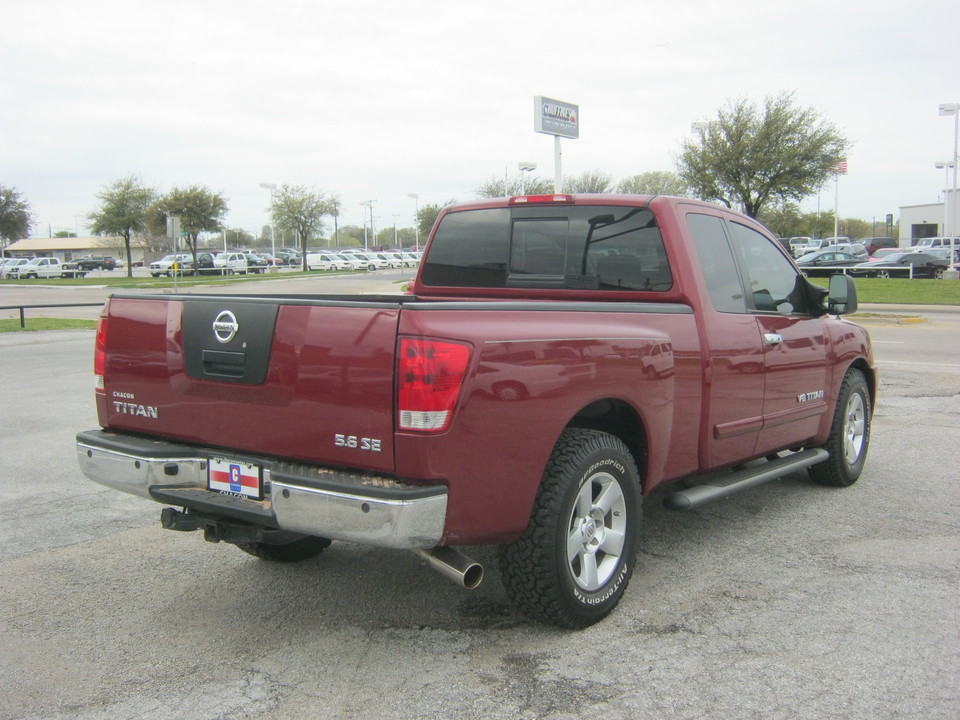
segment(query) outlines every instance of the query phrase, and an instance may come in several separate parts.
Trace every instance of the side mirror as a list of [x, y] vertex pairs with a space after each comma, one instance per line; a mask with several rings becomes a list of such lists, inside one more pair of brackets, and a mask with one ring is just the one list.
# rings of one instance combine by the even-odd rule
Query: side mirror
[[830, 276], [828, 296], [828, 312], [837, 315], [856, 313], [858, 307], [857, 292], [853, 278], [844, 274]]

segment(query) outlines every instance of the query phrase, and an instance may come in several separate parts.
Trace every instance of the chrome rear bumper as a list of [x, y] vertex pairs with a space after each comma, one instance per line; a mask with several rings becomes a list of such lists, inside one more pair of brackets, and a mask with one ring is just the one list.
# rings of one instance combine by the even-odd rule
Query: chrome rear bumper
[[263, 500], [254, 500], [206, 490], [209, 459], [225, 454], [219, 451], [95, 430], [78, 433], [76, 447], [80, 468], [89, 479], [115, 489], [169, 504], [181, 504], [198, 512], [219, 513], [251, 523], [303, 534], [397, 549], [428, 548], [436, 546], [442, 538], [447, 506], [447, 489], [443, 486], [410, 486], [392, 479], [308, 466], [288, 466], [272, 459], [239, 454], [239, 458], [263, 467]]

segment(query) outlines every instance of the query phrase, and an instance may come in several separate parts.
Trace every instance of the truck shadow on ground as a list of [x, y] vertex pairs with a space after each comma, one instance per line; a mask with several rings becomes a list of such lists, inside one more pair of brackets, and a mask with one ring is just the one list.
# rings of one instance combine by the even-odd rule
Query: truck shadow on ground
[[[183, 537], [178, 542], [191, 544], [199, 552], [215, 552], [218, 579], [196, 588], [187, 605], [179, 604], [175, 612], [185, 618], [205, 617], [205, 621], [216, 623], [219, 615], [228, 623], [256, 623], [263, 608], [270, 608], [271, 620], [279, 629], [332, 624], [372, 628], [428, 628], [456, 630], [500, 630], [538, 624], [514, 610], [500, 582], [496, 546], [460, 548], [484, 566], [485, 578], [476, 590], [466, 590], [435, 572], [414, 553], [336, 542], [315, 558], [295, 564], [274, 563], [253, 558], [226, 544], [206, 548], [199, 537]], [[646, 499], [637, 567], [622, 606], [642, 612], [651, 606], [647, 592], [659, 583], [669, 585], [671, 579], [692, 578], [718, 563], [737, 562], [746, 553], [783, 553], [789, 548], [791, 523], [801, 521], [808, 509], [829, 501], [832, 489], [815, 487], [803, 472], [684, 513], [662, 507], [667, 489], [657, 489]], [[231, 588], [228, 598], [223, 596], [223, 587]]]

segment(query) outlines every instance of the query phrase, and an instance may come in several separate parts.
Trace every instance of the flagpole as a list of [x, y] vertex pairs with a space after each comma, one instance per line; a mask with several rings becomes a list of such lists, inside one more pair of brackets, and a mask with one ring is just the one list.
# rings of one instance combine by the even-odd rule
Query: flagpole
[[846, 159], [841, 159], [830, 169], [834, 176], [835, 184], [835, 200], [834, 213], [835, 217], [834, 232], [834, 240], [836, 243], [839, 236], [839, 212], [838, 208], [839, 202], [839, 178], [841, 174], [846, 174], [847, 170], [847, 163]]
[[838, 242], [839, 230], [838, 200], [839, 196], [839, 171], [834, 175], [835, 183], [835, 203], [834, 212], [835, 216], [834, 233], [834, 243]]

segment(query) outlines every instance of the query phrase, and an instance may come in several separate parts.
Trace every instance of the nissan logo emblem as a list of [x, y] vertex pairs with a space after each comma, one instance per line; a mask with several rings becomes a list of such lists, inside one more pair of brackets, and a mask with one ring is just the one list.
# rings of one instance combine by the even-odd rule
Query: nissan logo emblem
[[224, 344], [229, 343], [235, 336], [239, 329], [239, 325], [235, 315], [231, 312], [226, 310], [219, 313], [215, 319], [212, 326], [217, 341]]

